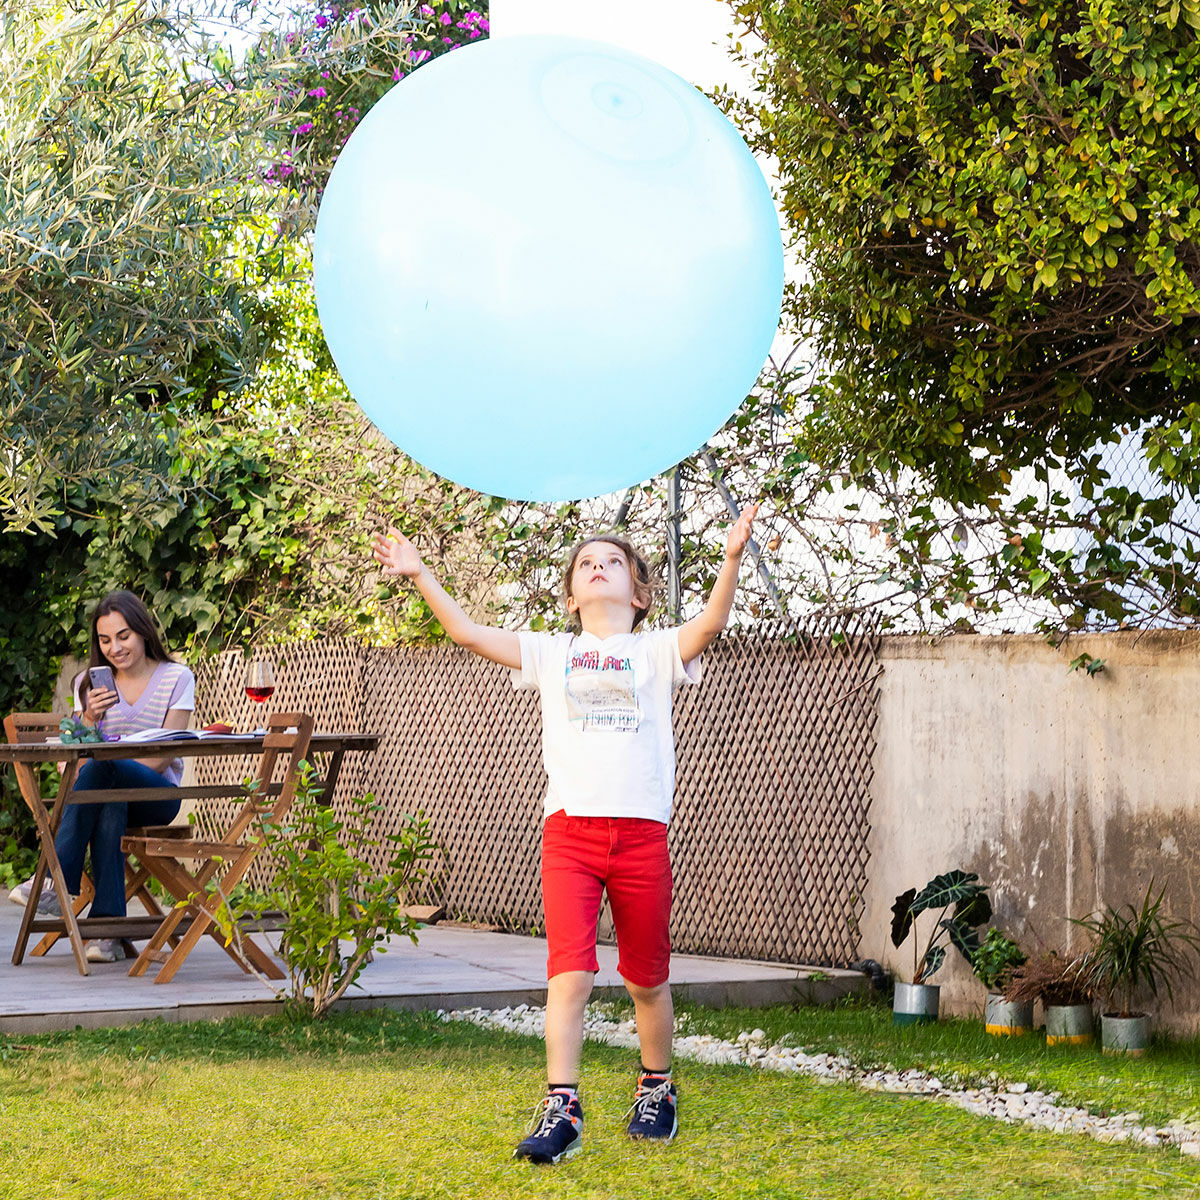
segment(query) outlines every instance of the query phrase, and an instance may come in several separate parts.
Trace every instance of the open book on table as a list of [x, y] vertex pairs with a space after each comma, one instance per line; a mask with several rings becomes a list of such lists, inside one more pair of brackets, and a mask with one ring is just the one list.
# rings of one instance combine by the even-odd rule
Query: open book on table
[[247, 733], [232, 733], [212, 732], [205, 730], [175, 729], [160, 729], [145, 730], [123, 736], [120, 740], [127, 743], [167, 742], [173, 741], [239, 739], [254, 735]]

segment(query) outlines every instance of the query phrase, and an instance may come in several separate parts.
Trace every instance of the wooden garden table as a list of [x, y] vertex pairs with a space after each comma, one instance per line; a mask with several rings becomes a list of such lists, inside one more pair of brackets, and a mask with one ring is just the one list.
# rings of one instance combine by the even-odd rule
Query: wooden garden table
[[[16, 772], [21, 792], [35, 820], [39, 842], [39, 860], [12, 957], [13, 965], [20, 965], [32, 933], [59, 933], [68, 936], [80, 974], [90, 974], [83, 943], [85, 938], [144, 938], [152, 936], [162, 922], [162, 916], [76, 918], [53, 842], [67, 804], [166, 799], [207, 799], [245, 796], [245, 791], [231, 784], [133, 789], [72, 790], [83, 761], [183, 757], [210, 760], [262, 754], [263, 735], [246, 735], [159, 742], [131, 742], [64, 744], [49, 742], [0, 743], [0, 765], [11, 764]], [[378, 733], [313, 733], [309, 747], [310, 755], [329, 755], [324, 770], [322, 800], [331, 802], [344, 754], [351, 751], [375, 752], [382, 738]], [[57, 917], [38, 916], [37, 908], [44, 877], [49, 874], [63, 914]], [[54, 797], [41, 795], [38, 766], [47, 763], [62, 764], [62, 775]]]

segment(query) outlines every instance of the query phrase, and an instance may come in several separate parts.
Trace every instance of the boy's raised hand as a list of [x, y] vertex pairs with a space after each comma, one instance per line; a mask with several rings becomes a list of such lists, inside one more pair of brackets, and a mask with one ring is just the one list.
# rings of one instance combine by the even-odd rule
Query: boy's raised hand
[[759, 509], [759, 503], [752, 503], [745, 508], [729, 532], [726, 547], [726, 558], [739, 560], [752, 534], [753, 523]]
[[417, 551], [410, 541], [395, 527], [390, 527], [386, 535], [376, 532], [372, 540], [372, 553], [383, 569], [383, 575], [413, 577], [420, 573], [423, 563]]

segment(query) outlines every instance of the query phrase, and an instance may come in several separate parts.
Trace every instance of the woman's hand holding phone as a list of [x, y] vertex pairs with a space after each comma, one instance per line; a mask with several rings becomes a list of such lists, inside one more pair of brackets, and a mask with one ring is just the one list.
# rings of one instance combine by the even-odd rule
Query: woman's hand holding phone
[[119, 697], [115, 691], [102, 688], [91, 688], [88, 693], [83, 718], [86, 724], [97, 725], [104, 713], [116, 703]]
[[88, 690], [85, 708], [83, 715], [84, 722], [93, 726], [98, 724], [105, 712], [115, 704], [119, 698], [115, 688], [115, 683], [110, 667], [89, 668], [89, 677], [92, 686]]

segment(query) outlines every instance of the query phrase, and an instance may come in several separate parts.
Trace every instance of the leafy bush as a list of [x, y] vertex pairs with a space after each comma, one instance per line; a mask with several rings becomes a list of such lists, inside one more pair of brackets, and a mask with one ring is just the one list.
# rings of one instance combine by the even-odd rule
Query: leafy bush
[[[315, 1017], [324, 1016], [355, 982], [373, 953], [385, 953], [387, 938], [403, 934], [416, 943], [418, 922], [407, 914], [406, 906], [416, 885], [427, 877], [428, 865], [437, 848], [423, 814], [406, 816], [399, 831], [379, 837], [373, 825], [383, 806], [371, 794], [346, 801], [344, 817], [322, 803], [322, 784], [305, 764], [291, 810], [278, 823], [263, 818], [257, 830], [276, 868], [273, 880], [265, 889], [252, 895], [222, 897], [220, 923], [228, 939], [237, 940], [237, 919], [276, 909], [284, 915], [279, 951], [289, 974], [288, 999]], [[389, 856], [382, 870], [371, 863], [377, 851]]]
[[998, 928], [991, 928], [983, 941], [970, 957], [971, 964], [975, 974], [990, 992], [996, 991], [1007, 979], [1013, 970], [1026, 962], [1027, 958], [1016, 942]]

